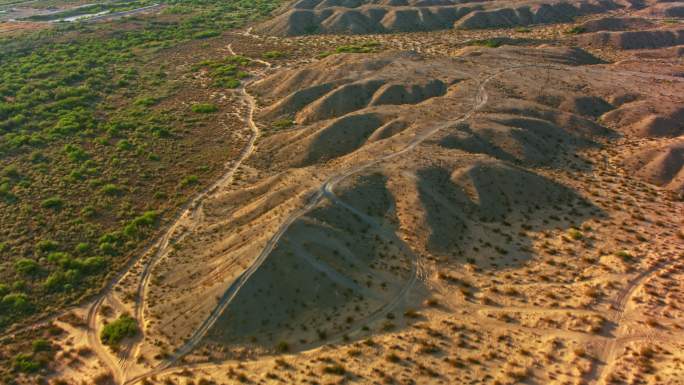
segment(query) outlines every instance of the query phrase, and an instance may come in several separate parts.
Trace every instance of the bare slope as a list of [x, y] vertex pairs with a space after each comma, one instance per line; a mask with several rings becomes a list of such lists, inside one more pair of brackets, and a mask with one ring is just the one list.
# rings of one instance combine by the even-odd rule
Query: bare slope
[[537, 1], [533, 0], [511, 1], [410, 0], [393, 1], [361, 0], [301, 0], [294, 3], [288, 11], [261, 25], [257, 29], [260, 33], [272, 35], [291, 36], [318, 33], [326, 34], [345, 33], [359, 34], [393, 32], [427, 31], [454, 28], [471, 29], [511, 27], [535, 24], [569, 22], [575, 17], [629, 6], [629, 3], [611, 0]]

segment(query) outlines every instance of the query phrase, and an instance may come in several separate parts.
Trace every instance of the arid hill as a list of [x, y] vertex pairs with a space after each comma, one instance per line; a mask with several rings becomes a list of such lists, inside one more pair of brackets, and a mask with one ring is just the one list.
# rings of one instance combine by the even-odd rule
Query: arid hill
[[490, 1], [430, 0], [298, 0], [286, 12], [259, 26], [256, 30], [261, 33], [272, 35], [291, 36], [310, 34], [329, 34], [348, 33], [355, 34], [426, 31], [455, 28], [464, 29], [509, 28], [537, 24], [569, 22], [578, 16], [593, 14], [633, 6], [629, 2], [612, 0], [556, 0]]
[[[56, 364], [59, 376], [77, 383], [100, 375], [116, 384], [179, 383], [522, 384], [591, 384], [650, 383], [680, 385], [684, 359], [684, 234], [682, 227], [684, 176], [684, 68], [681, 62], [681, 22], [651, 15], [677, 14], [677, 3], [616, 1], [299, 0], [284, 5], [278, 15], [242, 32], [216, 37], [213, 48], [250, 73], [235, 74], [243, 82], [220, 97], [238, 106], [229, 117], [241, 120], [249, 133], [243, 150], [218, 181], [191, 202], [149, 250], [134, 261], [93, 302], [59, 319], [63, 364]], [[102, 344], [101, 332], [121, 317], [133, 320], [140, 330], [112, 349]], [[195, 77], [235, 69], [210, 64]]]

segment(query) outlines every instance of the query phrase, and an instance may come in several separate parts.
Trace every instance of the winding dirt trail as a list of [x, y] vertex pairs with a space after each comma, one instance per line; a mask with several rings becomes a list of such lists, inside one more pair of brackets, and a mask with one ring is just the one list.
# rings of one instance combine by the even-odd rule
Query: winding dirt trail
[[[594, 375], [589, 380], [598, 385], [605, 384], [607, 377], [616, 363], [617, 357], [626, 340], [631, 336], [621, 335], [621, 331], [626, 312], [626, 308], [633, 295], [643, 284], [647, 280], [662, 270], [677, 262], [677, 258], [667, 261], [658, 263], [647, 270], [642, 272], [628, 282], [626, 287], [618, 296], [615, 301], [615, 315], [612, 320], [615, 324], [614, 335], [604, 344], [597, 357], [599, 363]], [[648, 335], [639, 337], [639, 339], [650, 340], [656, 340]]]
[[[172, 369], [178, 360], [193, 350], [231, 304], [245, 284], [262, 265], [291, 225], [298, 219], [305, 215], [328, 197], [333, 204], [340, 200], [334, 195], [334, 187], [345, 179], [380, 163], [396, 158], [409, 152], [438, 132], [444, 129], [458, 124], [471, 118], [488, 103], [489, 97], [486, 88], [487, 84], [494, 79], [504, 74], [531, 67], [537, 65], [517, 65], [497, 72], [488, 76], [482, 80], [477, 80], [472, 74], [462, 73], [479, 83], [477, 92], [473, 99], [473, 106], [464, 114], [456, 119], [450, 120], [420, 134], [402, 149], [380, 157], [329, 177], [323, 183], [310, 197], [307, 203], [300, 209], [289, 215], [255, 260], [243, 273], [238, 276], [224, 293], [213, 310], [181, 347], [176, 350], [169, 358], [150, 371], [125, 381], [125, 384], [133, 384], [143, 379], [166, 372]], [[417, 282], [419, 263], [418, 259], [408, 247], [401, 242], [399, 244], [412, 257], [412, 270], [410, 279], [395, 298], [363, 319], [357, 321], [353, 326], [360, 328], [381, 318], [398, 306]], [[254, 104], [254, 99], [243, 89], [244, 95]], [[331, 341], [342, 337], [343, 333], [329, 337]], [[304, 349], [315, 348], [321, 344], [315, 344]]]
[[[260, 131], [253, 119], [257, 101], [246, 91], [246, 84], [238, 89], [239, 96], [247, 106], [247, 112], [244, 119], [251, 132], [249, 139], [237, 160], [233, 160], [227, 164], [229, 168], [218, 180], [199, 194], [186, 204], [181, 212], [158, 240], [137, 258], [129, 262], [126, 268], [107, 285], [100, 296], [89, 307], [86, 319], [88, 329], [87, 334], [87, 339], [90, 346], [100, 359], [110, 370], [116, 384], [128, 383], [126, 379], [127, 362], [134, 350], [130, 345], [120, 352], [117, 361], [99, 339], [99, 331], [97, 315], [113, 288], [122, 281], [134, 266], [146, 256], [153, 252], [151, 257], [144, 263], [137, 291], [134, 315], [144, 334], [146, 328], [145, 317], [145, 306], [147, 294], [151, 278], [151, 272], [159, 260], [169, 254], [171, 244], [181, 240], [195, 229], [201, 221], [203, 208], [202, 203], [207, 197], [215, 193], [222, 187], [230, 184], [233, 180], [235, 173], [246, 159], [253, 153]], [[271, 64], [261, 60], [251, 60], [265, 66], [270, 70]], [[227, 48], [231, 54], [235, 55], [231, 45]], [[135, 344], [136, 352], [140, 348], [140, 344]]]

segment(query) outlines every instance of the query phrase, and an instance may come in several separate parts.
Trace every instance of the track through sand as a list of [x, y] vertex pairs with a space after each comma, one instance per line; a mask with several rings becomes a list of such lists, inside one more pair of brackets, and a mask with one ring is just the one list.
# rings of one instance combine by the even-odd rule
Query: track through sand
[[620, 332], [625, 315], [627, 305], [636, 291], [642, 286], [645, 281], [677, 261], [676, 258], [668, 261], [662, 262], [639, 274], [627, 283], [626, 287], [618, 296], [615, 301], [615, 315], [612, 321], [615, 325], [614, 332], [614, 336], [608, 340], [600, 351], [597, 359], [599, 363], [593, 377], [589, 379], [593, 383], [599, 385], [607, 383], [607, 377], [610, 373], [610, 369], [615, 365], [618, 354], [625, 343], [626, 339], [643, 340], [649, 340], [654, 341], [659, 340], [649, 335], [640, 336], [636, 339], [632, 336], [621, 336]]
[[[245, 120], [251, 132], [249, 139], [237, 160], [231, 160], [228, 164], [229, 168], [222, 177], [187, 203], [182, 211], [164, 233], [161, 238], [144, 253], [130, 262], [125, 270], [112, 280], [90, 307], [88, 311], [86, 321], [88, 329], [87, 335], [88, 343], [102, 361], [110, 370], [117, 384], [126, 382], [126, 374], [127, 362], [133, 350], [131, 345], [126, 346], [118, 355], [118, 361], [113, 359], [112, 355], [99, 339], [97, 315], [102, 305], [114, 288], [144, 256], [154, 253], [151, 258], [143, 264], [143, 269], [137, 291], [137, 296], [135, 304], [135, 317], [144, 335], [145, 327], [144, 315], [145, 311], [145, 300], [150, 281], [152, 269], [160, 259], [167, 255], [172, 244], [181, 240], [195, 228], [201, 220], [202, 214], [202, 202], [220, 188], [231, 183], [236, 171], [253, 152], [260, 132], [253, 119], [256, 103], [253, 97], [245, 91], [245, 86], [241, 86], [238, 91], [240, 97], [248, 107]], [[271, 64], [261, 60], [252, 60], [270, 68]], [[234, 55], [232, 47], [228, 46], [229, 51]]]
[[[478, 80], [470, 74], [462, 73], [479, 83], [478, 89], [473, 101], [473, 106], [464, 114], [456, 119], [450, 120], [420, 134], [402, 149], [362, 164], [344, 172], [328, 177], [316, 191], [311, 194], [306, 205], [300, 209], [289, 215], [255, 260], [243, 273], [239, 275], [222, 296], [216, 306], [209, 315], [180, 348], [169, 358], [152, 370], [129, 380], [123, 383], [132, 384], [146, 378], [172, 370], [176, 362], [194, 349], [235, 299], [238, 293], [249, 279], [261, 266], [290, 226], [298, 219], [308, 213], [326, 198], [330, 198], [332, 203], [340, 202], [334, 193], [334, 187], [345, 179], [379, 164], [393, 159], [409, 152], [438, 132], [468, 120], [487, 104], [489, 98], [486, 87], [489, 82], [501, 75], [523, 69], [538, 66], [533, 64], [527, 64], [510, 67], [488, 76], [482, 80]], [[383, 317], [401, 302], [417, 281], [419, 259], [410, 251], [412, 259], [412, 270], [410, 279], [394, 299], [364, 318], [359, 320], [352, 325], [358, 329]], [[333, 341], [354, 330], [350, 328], [348, 332], [330, 336], [329, 341]], [[317, 347], [321, 344], [313, 344], [305, 346], [305, 350]], [[411, 250], [401, 242], [400, 244], [409, 251]]]

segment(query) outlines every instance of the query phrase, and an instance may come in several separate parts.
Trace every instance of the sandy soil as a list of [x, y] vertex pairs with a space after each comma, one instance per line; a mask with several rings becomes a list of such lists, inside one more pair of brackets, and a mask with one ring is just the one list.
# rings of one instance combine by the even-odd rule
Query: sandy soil
[[[581, 21], [586, 33], [564, 33], [574, 25], [543, 26], [520, 32], [497, 48], [467, 43], [476, 38], [502, 37], [500, 31], [372, 35], [383, 44], [374, 53], [315, 56], [324, 41], [353, 43], [370, 37], [307, 36], [293, 39], [258, 36], [261, 26], [240, 36], [227, 36], [220, 50], [253, 56], [252, 78], [244, 87], [224, 94], [242, 103], [236, 115], [245, 122], [245, 148], [214, 185], [191, 202], [154, 246], [122, 272], [96, 300], [55, 323], [65, 331], [54, 378], [73, 383], [209, 383], [594, 384], [681, 384], [684, 377], [684, 286], [684, 206], [681, 194], [684, 87], [679, 56], [669, 53], [679, 42], [627, 31], [647, 24], [656, 32], [678, 30], [656, 18], [645, 19], [643, 10], [623, 10]], [[112, 351], [97, 338], [104, 324], [125, 313], [135, 317], [141, 332]], [[291, 57], [280, 60], [258, 58], [273, 46], [292, 47]], [[597, 38], [606, 30], [620, 38]], [[517, 40], [520, 34], [533, 34], [535, 39]]]

